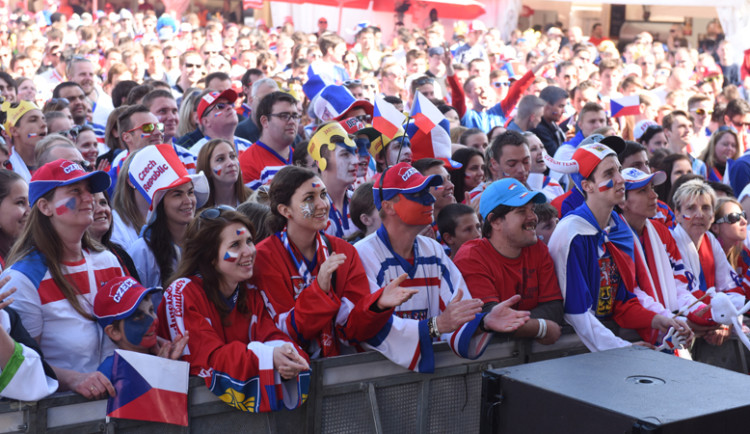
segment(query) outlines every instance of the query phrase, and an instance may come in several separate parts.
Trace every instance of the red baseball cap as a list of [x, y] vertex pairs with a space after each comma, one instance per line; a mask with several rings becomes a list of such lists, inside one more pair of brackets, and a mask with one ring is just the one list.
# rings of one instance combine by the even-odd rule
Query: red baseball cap
[[29, 188], [29, 195], [30, 205], [33, 206], [37, 200], [50, 191], [58, 187], [73, 184], [85, 180], [89, 180], [90, 189], [91, 193], [96, 193], [104, 191], [110, 186], [111, 180], [108, 174], [102, 171], [86, 172], [78, 163], [63, 159], [59, 159], [42, 166], [35, 172], [30, 181]]
[[137, 310], [138, 306], [147, 294], [162, 290], [158, 287], [146, 288], [130, 276], [113, 278], [99, 289], [94, 300], [94, 314], [102, 328], [111, 324], [116, 320], [128, 318]]
[[375, 204], [378, 211], [381, 207], [381, 200], [389, 200], [400, 194], [416, 193], [433, 186], [440, 186], [443, 182], [443, 178], [437, 175], [423, 176], [418, 170], [414, 168], [408, 163], [402, 162], [389, 168], [374, 180], [373, 195]]
[[197, 109], [197, 115], [199, 120], [203, 118], [204, 113], [210, 108], [216, 104], [219, 99], [226, 99], [229, 103], [233, 103], [237, 100], [238, 96], [237, 92], [230, 88], [220, 92], [216, 91], [207, 93], [203, 96], [199, 102]]

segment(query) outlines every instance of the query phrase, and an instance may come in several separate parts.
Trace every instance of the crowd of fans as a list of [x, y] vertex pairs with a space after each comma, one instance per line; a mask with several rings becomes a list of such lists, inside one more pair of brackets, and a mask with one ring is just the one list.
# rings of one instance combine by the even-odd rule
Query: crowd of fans
[[[383, 35], [377, 26], [360, 26], [352, 44], [329, 30], [323, 17], [316, 33], [296, 32], [290, 20], [276, 28], [242, 26], [203, 13], [176, 18], [149, 10], [67, 15], [49, 8], [35, 15], [16, 14], [1, 21], [0, 76], [2, 138], [0, 180], [0, 262], [4, 270], [0, 298], [0, 396], [34, 401], [58, 390], [70, 390], [93, 400], [114, 395], [111, 358], [115, 347], [185, 361], [223, 401], [245, 411], [268, 411], [302, 405], [309, 385], [309, 360], [374, 349], [410, 371], [434, 371], [433, 341], [446, 341], [462, 358], [479, 358], [493, 334], [554, 344], [567, 322], [592, 352], [631, 345], [605, 325], [607, 320], [639, 333], [642, 345], [655, 348], [669, 332], [697, 345], [723, 345], [730, 332], [711, 318], [711, 295], [723, 291], [740, 308], [750, 287], [746, 210], [750, 208], [750, 106], [746, 86], [750, 63], [737, 64], [716, 20], [695, 50], [675, 24], [666, 41], [655, 41], [646, 31], [618, 49], [597, 24], [586, 37], [579, 27], [514, 30], [507, 40], [480, 20], [455, 25], [450, 34], [438, 20], [421, 30], [397, 24], [393, 35]], [[407, 124], [388, 126], [386, 111], [406, 114]], [[628, 115], [617, 116], [625, 97], [636, 97]], [[444, 116], [424, 132], [425, 112]]]

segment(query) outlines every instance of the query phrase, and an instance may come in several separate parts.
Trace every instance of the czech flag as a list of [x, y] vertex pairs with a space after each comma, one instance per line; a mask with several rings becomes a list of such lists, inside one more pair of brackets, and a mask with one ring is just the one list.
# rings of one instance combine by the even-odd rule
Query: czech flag
[[414, 121], [419, 130], [425, 133], [431, 132], [445, 118], [438, 108], [423, 95], [419, 92], [417, 92], [411, 112], [410, 116]]
[[406, 117], [391, 104], [385, 101], [383, 97], [379, 95], [375, 100], [373, 115], [372, 126], [383, 135], [389, 138], [393, 138], [402, 127], [406, 119]]
[[187, 397], [188, 389], [189, 363], [119, 349], [115, 351], [112, 374], [112, 383], [117, 393], [116, 397], [108, 399], [107, 408], [107, 416], [119, 418], [157, 422], [188, 426]]
[[611, 99], [610, 106], [611, 116], [614, 117], [640, 114], [639, 99], [637, 95]]
[[452, 144], [449, 132], [450, 127], [448, 119], [443, 118], [436, 126], [426, 133], [417, 125], [416, 120], [410, 123], [406, 128], [406, 132], [410, 139], [413, 156], [411, 157], [415, 161], [424, 158], [434, 158], [442, 160], [445, 163], [448, 170], [461, 168], [461, 164], [451, 159]]

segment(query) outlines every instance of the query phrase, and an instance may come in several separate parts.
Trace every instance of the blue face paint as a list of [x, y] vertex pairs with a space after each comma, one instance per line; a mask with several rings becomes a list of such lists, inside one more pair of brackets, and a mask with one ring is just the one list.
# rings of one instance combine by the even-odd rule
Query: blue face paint
[[432, 205], [436, 201], [435, 197], [430, 194], [427, 188], [417, 193], [403, 193], [403, 196], [409, 200], [420, 204], [426, 206]]
[[128, 342], [134, 345], [148, 348], [156, 344], [156, 333], [144, 339], [144, 335], [151, 331], [155, 332], [158, 323], [154, 317], [141, 310], [144, 302], [149, 299], [145, 299], [139, 307], [140, 308], [129, 317], [123, 320], [123, 329]]

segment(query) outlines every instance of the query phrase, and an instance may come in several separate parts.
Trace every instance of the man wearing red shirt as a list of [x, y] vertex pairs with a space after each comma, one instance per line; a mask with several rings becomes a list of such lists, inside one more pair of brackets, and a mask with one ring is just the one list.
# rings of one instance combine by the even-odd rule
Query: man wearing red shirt
[[513, 333], [514, 337], [535, 338], [542, 344], [552, 344], [560, 337], [563, 314], [562, 294], [557, 280], [553, 262], [544, 243], [537, 238], [535, 230], [538, 220], [533, 209], [533, 204], [547, 201], [543, 193], [530, 191], [520, 182], [512, 178], [505, 178], [494, 182], [485, 189], [480, 201], [480, 213], [484, 219], [483, 238], [466, 242], [459, 250], [454, 261], [464, 278], [472, 296], [482, 300], [486, 308], [518, 294], [522, 297], [516, 309], [531, 310], [531, 319]]

